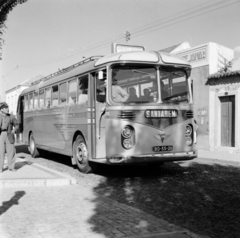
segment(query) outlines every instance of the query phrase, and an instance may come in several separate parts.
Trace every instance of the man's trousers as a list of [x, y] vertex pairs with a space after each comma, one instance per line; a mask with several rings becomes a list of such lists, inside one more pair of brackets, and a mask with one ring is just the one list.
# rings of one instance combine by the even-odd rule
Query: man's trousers
[[0, 135], [0, 173], [3, 169], [5, 156], [5, 149], [6, 147], [7, 157], [8, 165], [8, 169], [14, 169], [15, 161], [15, 148], [14, 144], [10, 144], [6, 131], [2, 131]]

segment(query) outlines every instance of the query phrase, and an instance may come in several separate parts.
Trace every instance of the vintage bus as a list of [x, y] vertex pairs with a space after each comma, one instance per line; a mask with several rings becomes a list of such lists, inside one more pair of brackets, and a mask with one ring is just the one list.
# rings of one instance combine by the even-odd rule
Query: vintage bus
[[105, 56], [91, 57], [39, 80], [23, 91], [19, 97], [17, 111], [20, 127], [22, 142], [28, 145], [31, 156], [36, 158], [43, 150], [59, 153], [71, 157], [72, 163], [77, 165], [80, 171], [84, 173], [91, 172], [97, 163], [103, 163], [119, 165], [129, 163], [160, 163], [171, 161], [189, 160], [197, 157], [196, 140], [196, 130], [194, 122], [192, 93], [190, 76], [191, 66], [184, 60], [176, 56], [159, 52], [133, 51], [116, 53]]

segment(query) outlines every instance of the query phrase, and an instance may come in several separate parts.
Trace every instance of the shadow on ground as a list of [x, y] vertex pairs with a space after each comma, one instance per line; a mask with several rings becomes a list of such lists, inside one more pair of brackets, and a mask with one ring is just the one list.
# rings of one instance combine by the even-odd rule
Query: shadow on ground
[[[112, 167], [101, 172], [106, 177], [105, 181], [101, 183], [94, 189], [96, 193], [140, 209], [157, 217], [162, 218], [173, 224], [186, 228], [194, 232], [214, 238], [224, 237], [233, 238], [240, 237], [240, 190], [239, 186], [240, 182], [240, 168], [228, 166], [199, 164], [194, 162], [187, 167], [183, 167], [179, 164], [173, 163], [167, 163], [161, 167], [156, 166], [152, 167], [147, 166], [133, 167]], [[95, 212], [98, 213], [98, 208]]]
[[0, 206], [0, 216], [13, 206], [16, 205], [20, 204], [19, 203], [18, 201], [25, 195], [25, 191], [19, 191], [15, 192], [15, 195], [8, 201], [2, 203], [2, 206]]

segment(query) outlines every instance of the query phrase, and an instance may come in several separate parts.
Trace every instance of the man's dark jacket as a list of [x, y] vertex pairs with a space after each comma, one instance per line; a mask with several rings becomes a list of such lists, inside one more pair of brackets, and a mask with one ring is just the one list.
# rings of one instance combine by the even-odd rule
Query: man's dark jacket
[[[15, 137], [13, 132], [12, 134], [13, 127], [14, 125], [14, 130], [15, 132], [18, 128], [18, 124], [17, 120], [14, 115], [10, 114], [7, 114], [6, 116], [9, 121], [7, 130], [7, 134], [10, 144], [14, 144], [15, 142]], [[2, 120], [3, 120], [1, 112], [0, 113], [0, 133], [1, 135], [1, 130]]]

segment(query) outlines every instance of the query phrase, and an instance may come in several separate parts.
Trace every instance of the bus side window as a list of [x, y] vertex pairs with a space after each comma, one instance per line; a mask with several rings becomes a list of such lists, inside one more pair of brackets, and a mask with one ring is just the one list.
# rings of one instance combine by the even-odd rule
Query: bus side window
[[59, 102], [58, 97], [59, 92], [58, 94], [59, 90], [58, 92], [58, 85], [56, 85], [52, 87], [52, 106], [58, 106]]
[[25, 95], [24, 98], [24, 104], [25, 102], [24, 107], [24, 111], [28, 111], [28, 95]]
[[69, 81], [68, 88], [68, 102], [70, 105], [75, 104], [76, 104], [76, 100], [77, 88], [77, 81], [76, 79], [74, 80]]
[[106, 92], [105, 81], [103, 81], [97, 80], [96, 83], [97, 83], [96, 88], [97, 86], [96, 95], [96, 101], [99, 102], [103, 103], [106, 102]]
[[45, 89], [45, 106], [44, 104], [45, 108], [50, 108], [51, 100], [51, 90], [52, 89], [49, 88]]
[[34, 109], [37, 109], [38, 107], [38, 93], [36, 90], [34, 93]]
[[88, 75], [81, 77], [78, 78], [78, 94], [77, 99], [78, 97], [78, 102], [79, 104], [83, 104], [87, 102], [88, 100]]
[[29, 93], [29, 110], [33, 109], [33, 93]]
[[62, 83], [60, 86], [60, 105], [65, 105], [66, 104], [67, 96], [66, 94], [67, 90], [67, 83]]
[[39, 93], [39, 107], [40, 109], [44, 108], [44, 90], [40, 90]]

